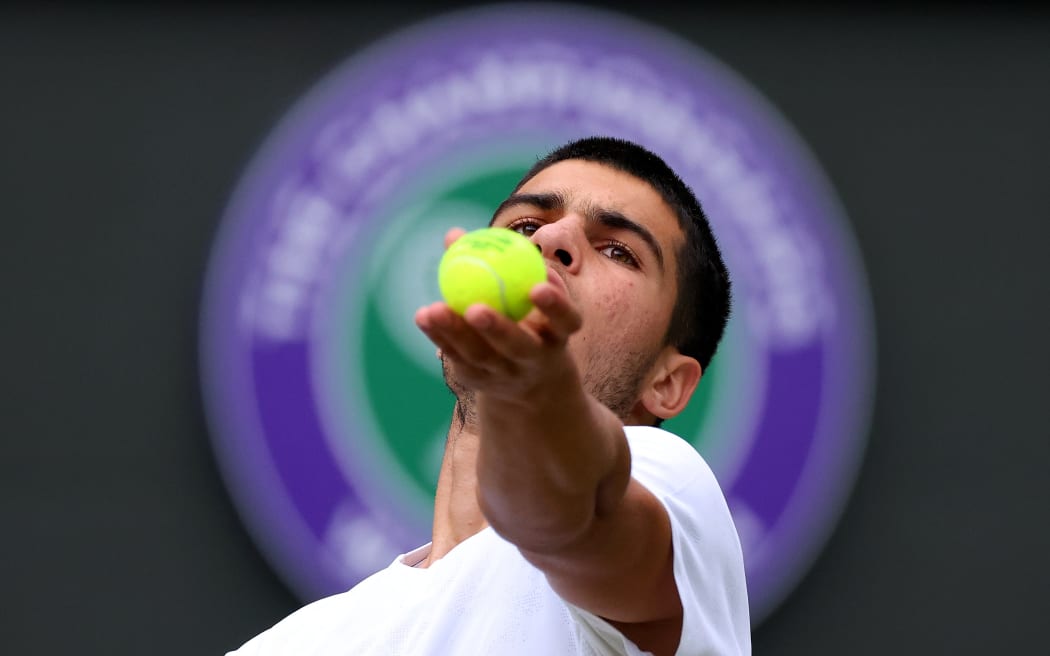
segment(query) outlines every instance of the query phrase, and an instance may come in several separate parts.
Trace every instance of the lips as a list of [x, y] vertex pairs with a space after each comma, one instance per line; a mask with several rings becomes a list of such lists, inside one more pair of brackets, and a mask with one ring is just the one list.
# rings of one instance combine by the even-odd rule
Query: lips
[[548, 281], [550, 284], [558, 289], [567, 296], [569, 296], [569, 292], [562, 276], [557, 270], [549, 266], [547, 267], [548, 275]]

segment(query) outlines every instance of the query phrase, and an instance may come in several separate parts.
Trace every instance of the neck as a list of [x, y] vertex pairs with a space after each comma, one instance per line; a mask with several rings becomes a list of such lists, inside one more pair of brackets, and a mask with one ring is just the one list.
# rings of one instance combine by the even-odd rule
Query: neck
[[445, 555], [461, 542], [474, 535], [488, 526], [477, 502], [477, 478], [476, 471], [479, 442], [479, 431], [467, 412], [467, 421], [463, 421], [464, 415], [454, 413], [447, 439], [435, 499], [432, 542], [430, 553], [421, 566], [426, 567]]

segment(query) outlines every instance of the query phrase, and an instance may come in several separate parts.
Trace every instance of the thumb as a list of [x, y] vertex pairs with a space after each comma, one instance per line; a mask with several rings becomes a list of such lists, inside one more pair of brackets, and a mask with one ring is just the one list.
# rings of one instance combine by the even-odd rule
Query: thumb
[[444, 241], [444, 245], [446, 249], [450, 247], [452, 243], [453, 243], [465, 234], [467, 231], [462, 228], [454, 227], [445, 234]]

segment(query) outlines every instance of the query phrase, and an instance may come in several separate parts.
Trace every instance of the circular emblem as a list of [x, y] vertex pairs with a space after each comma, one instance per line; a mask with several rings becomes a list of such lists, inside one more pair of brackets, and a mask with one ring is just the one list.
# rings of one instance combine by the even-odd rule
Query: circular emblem
[[693, 443], [715, 470], [734, 516], [744, 550], [752, 614], [756, 624], [789, 592], [818, 553], [844, 505], [863, 449], [869, 416], [873, 377], [873, 332], [869, 297], [861, 263], [834, 193], [806, 147], [771, 106], [734, 73], [696, 47], [666, 32], [610, 13], [589, 9], [521, 6], [464, 10], [408, 29], [355, 56], [321, 82], [281, 123], [245, 174], [224, 217], [207, 273], [202, 322], [202, 372], [206, 407], [221, 471], [250, 532], [279, 574], [306, 600], [342, 591], [429, 539], [433, 498], [453, 400], [443, 384], [433, 345], [413, 326], [414, 310], [439, 298], [436, 274], [443, 234], [449, 227], [480, 228], [535, 159], [571, 139], [596, 134], [629, 138], [660, 154], [697, 193], [713, 224], [734, 282], [735, 306], [726, 337], [687, 411], [664, 426]]

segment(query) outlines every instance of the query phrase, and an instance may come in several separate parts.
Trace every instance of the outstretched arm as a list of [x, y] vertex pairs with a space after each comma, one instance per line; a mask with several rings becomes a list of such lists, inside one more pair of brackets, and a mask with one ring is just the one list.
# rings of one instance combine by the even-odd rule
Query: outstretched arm
[[673, 652], [681, 629], [682, 610], [672, 570], [671, 529], [665, 508], [649, 491], [630, 476], [630, 453], [620, 419], [583, 389], [579, 371], [567, 348], [568, 338], [581, 327], [581, 316], [553, 273], [549, 281], [536, 286], [530, 295], [537, 308], [518, 324], [482, 305], [471, 306], [462, 318], [441, 302], [419, 310], [416, 324], [442, 349], [462, 383], [476, 392], [480, 440], [477, 472], [479, 505], [491, 526], [545, 574], [553, 587], [567, 601], [613, 622], [640, 646], [655, 652]]

